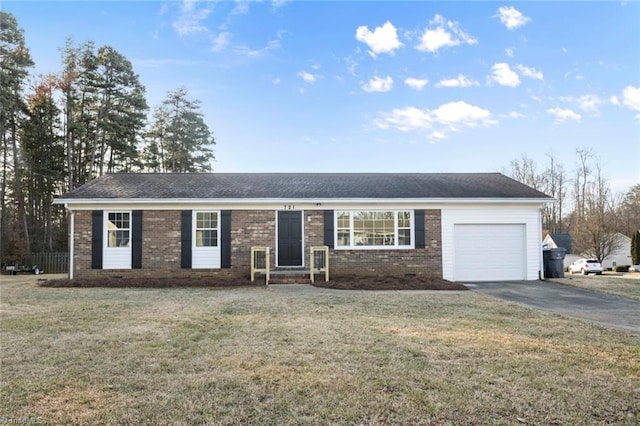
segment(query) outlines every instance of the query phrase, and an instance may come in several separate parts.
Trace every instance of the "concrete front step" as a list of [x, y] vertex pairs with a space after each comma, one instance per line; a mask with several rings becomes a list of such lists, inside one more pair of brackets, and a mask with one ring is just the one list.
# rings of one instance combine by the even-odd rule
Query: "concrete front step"
[[277, 277], [272, 277], [269, 281], [269, 285], [288, 284], [311, 284], [311, 282], [308, 276], [306, 277], [302, 277], [298, 278], [294, 277], [281, 277], [275, 276]]
[[270, 276], [269, 284], [311, 284], [309, 273], [308, 271], [294, 270], [296, 271], [288, 270], [274, 270], [276, 271], [271, 271]]

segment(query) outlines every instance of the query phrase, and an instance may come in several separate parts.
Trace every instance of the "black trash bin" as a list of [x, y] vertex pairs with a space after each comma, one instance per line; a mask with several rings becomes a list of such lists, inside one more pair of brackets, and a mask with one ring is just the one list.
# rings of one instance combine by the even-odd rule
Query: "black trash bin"
[[562, 248], [553, 248], [551, 249], [543, 250], [544, 276], [546, 278], [564, 278], [564, 261], [566, 250]]

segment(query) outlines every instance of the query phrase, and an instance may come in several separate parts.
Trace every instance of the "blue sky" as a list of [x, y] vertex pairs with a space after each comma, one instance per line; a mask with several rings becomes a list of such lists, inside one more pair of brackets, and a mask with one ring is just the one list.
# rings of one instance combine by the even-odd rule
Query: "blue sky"
[[0, 7], [16, 15], [36, 64], [35, 73], [57, 72], [62, 68], [59, 50], [70, 36], [78, 43], [91, 40], [98, 46], [110, 45], [131, 60], [147, 91], [150, 106], [158, 106], [168, 91], [185, 86], [193, 98], [200, 99], [207, 123], [217, 138], [215, 172], [309, 171], [314, 172], [502, 172], [512, 160], [527, 155], [543, 169], [550, 154], [570, 172], [576, 165], [575, 149], [591, 148], [615, 191], [623, 191], [640, 182], [640, 2], [466, 2], [282, 1], [172, 1], [58, 2], [4, 1]]

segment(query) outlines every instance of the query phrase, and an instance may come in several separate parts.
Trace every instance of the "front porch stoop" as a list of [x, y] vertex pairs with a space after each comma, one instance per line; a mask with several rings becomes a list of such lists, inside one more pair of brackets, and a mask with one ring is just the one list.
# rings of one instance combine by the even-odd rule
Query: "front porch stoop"
[[270, 277], [269, 284], [311, 284], [309, 273], [309, 270], [305, 270], [297, 269], [293, 270], [287, 269], [275, 269], [270, 272]]

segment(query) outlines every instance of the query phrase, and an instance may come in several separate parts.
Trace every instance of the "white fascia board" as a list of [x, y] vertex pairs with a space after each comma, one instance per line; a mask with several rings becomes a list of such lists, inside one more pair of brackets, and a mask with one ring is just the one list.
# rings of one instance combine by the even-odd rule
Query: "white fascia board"
[[54, 204], [64, 204], [71, 210], [85, 210], [97, 207], [113, 206], [117, 205], [142, 206], [152, 209], [202, 206], [240, 206], [246, 208], [252, 206], [259, 206], [265, 208], [288, 209], [284, 206], [295, 206], [295, 209], [310, 208], [318, 210], [348, 205], [415, 206], [431, 205], [435, 207], [439, 205], [463, 205], [494, 204], [537, 205], [541, 207], [557, 200], [546, 198], [390, 198], [386, 199], [374, 198], [328, 199], [288, 199], [258, 198], [249, 199], [243, 198], [239, 199], [235, 198], [213, 199], [204, 198], [192, 199], [172, 198], [151, 199], [147, 198], [129, 199], [68, 199], [61, 198], [54, 200]]

